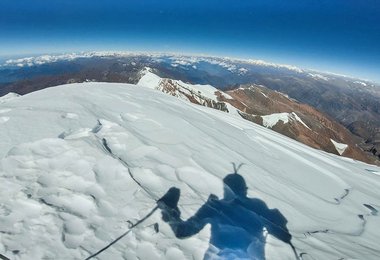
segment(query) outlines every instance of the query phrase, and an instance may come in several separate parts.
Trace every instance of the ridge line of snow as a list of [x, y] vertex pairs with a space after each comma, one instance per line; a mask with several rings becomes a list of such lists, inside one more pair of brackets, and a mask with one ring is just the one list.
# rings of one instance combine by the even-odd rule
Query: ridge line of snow
[[[185, 90], [189, 92], [192, 97], [196, 99], [200, 103], [202, 103], [202, 100], [217, 102], [221, 102], [226, 105], [229, 113], [235, 115], [239, 115], [237, 111], [238, 109], [233, 106], [227, 102], [219, 101], [215, 93], [218, 92], [226, 99], [234, 99], [230, 95], [210, 85], [194, 84], [186, 83], [180, 80], [166, 79], [171, 81], [178, 85], [182, 89], [179, 89], [177, 94], [179, 98], [183, 99], [190, 102], [188, 98], [182, 94], [182, 91]], [[150, 68], [146, 68], [141, 72], [142, 76], [137, 84], [139, 86], [147, 87], [153, 89], [157, 90], [162, 91], [162, 84], [165, 79], [160, 77], [152, 72]]]
[[300, 122], [302, 125], [310, 130], [311, 130], [302, 120], [295, 112], [287, 113], [288, 112], [285, 112], [281, 113], [275, 113], [268, 115], [261, 116], [261, 117], [263, 120], [263, 125], [268, 128], [272, 128], [274, 126], [280, 121], [281, 121], [285, 124], [287, 124], [290, 120], [294, 120]]

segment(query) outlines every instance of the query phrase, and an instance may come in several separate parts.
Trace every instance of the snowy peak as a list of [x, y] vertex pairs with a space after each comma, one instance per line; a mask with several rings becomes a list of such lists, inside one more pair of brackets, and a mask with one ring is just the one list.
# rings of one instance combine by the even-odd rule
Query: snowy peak
[[151, 72], [152, 69], [147, 67], [142, 71], [140, 73], [141, 77], [138, 83], [136, 84], [139, 86], [147, 87], [153, 89], [158, 89], [162, 80], [162, 78]]
[[281, 121], [282, 123], [287, 124], [287, 123], [296, 121], [300, 123], [304, 126], [310, 130], [311, 130], [298, 116], [296, 113], [292, 112], [293, 113], [277, 113], [269, 115], [263, 116], [260, 117], [263, 119], [263, 125], [266, 127], [271, 128]]
[[[209, 107], [233, 114], [234, 115], [264, 126], [315, 148], [329, 152], [369, 162], [369, 158], [353, 143], [353, 137], [344, 127], [333, 121], [311, 107], [297, 102], [281, 92], [272, 91], [263, 86], [251, 85], [232, 90], [227, 93], [219, 90], [210, 85], [189, 84], [182, 81], [158, 77], [150, 68], [146, 68], [140, 72], [141, 78], [138, 83], [139, 86], [143, 86], [160, 91], [192, 103]], [[338, 140], [342, 143], [346, 143], [348, 149], [337, 149], [335, 144], [330, 141], [330, 139]]]
[[22, 95], [20, 95], [16, 93], [11, 92], [5, 95], [0, 97], [0, 103], [4, 103], [13, 99], [20, 97]]
[[[153, 73], [150, 68], [145, 68], [141, 73], [142, 76], [137, 85], [150, 88], [155, 89], [168, 94], [189, 102], [220, 110], [225, 112], [229, 112], [227, 104], [219, 101], [220, 97], [224, 97], [226, 99], [232, 99], [229, 95], [221, 91], [210, 85], [192, 84], [186, 83], [179, 80], [175, 80], [166, 78], [162, 78]], [[232, 106], [230, 106], [230, 109], [235, 110]]]

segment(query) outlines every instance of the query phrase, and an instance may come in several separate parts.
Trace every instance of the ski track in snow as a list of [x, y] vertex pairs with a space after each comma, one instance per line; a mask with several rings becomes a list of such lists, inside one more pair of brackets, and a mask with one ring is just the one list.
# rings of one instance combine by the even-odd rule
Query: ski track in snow
[[[278, 208], [288, 220], [288, 227], [297, 250], [312, 259], [336, 259], [343, 258], [376, 259], [380, 253], [378, 228], [380, 204], [378, 167], [318, 151], [264, 128], [223, 112], [184, 102], [158, 92], [125, 84], [99, 83], [85, 83], [56, 87], [9, 100], [0, 106], [0, 114], [11, 114], [11, 119], [1, 124], [0, 143], [0, 253], [15, 259], [83, 259], [105, 246], [129, 228], [128, 220], [134, 223], [143, 217], [156, 205], [155, 200], [161, 197], [170, 187], [175, 186], [182, 190], [179, 205], [184, 220], [192, 216], [211, 194], [223, 197], [222, 179], [233, 170], [230, 162], [245, 163], [239, 172], [247, 181], [249, 197], [257, 197], [265, 201], [270, 208]], [[187, 239], [177, 239], [167, 224], [161, 221], [161, 213], [157, 212], [119, 242], [99, 255], [97, 259], [203, 259], [210, 236], [210, 227], [206, 226], [201, 232]], [[295, 259], [290, 247], [268, 234], [266, 249], [266, 259]], [[157, 234], [153, 227], [156, 222], [160, 226]]]

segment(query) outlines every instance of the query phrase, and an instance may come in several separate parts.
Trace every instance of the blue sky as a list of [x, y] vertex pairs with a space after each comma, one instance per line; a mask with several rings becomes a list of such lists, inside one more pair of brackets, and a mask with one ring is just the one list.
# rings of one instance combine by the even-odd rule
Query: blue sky
[[380, 82], [380, 1], [376, 0], [218, 0], [107, 0], [0, 0], [0, 56], [6, 56], [96, 50], [127, 50], [196, 53], [246, 58], [264, 59], [268, 61], [296, 65], [302, 67], [345, 74], [374, 80]]

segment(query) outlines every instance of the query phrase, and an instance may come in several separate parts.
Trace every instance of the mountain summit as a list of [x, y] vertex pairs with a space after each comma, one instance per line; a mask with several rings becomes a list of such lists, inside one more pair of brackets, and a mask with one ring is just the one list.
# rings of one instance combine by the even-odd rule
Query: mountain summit
[[379, 207], [380, 171], [378, 167], [310, 148], [264, 127], [253, 124], [235, 115], [193, 104], [150, 89], [128, 84], [112, 83], [81, 83], [50, 88], [5, 100], [0, 105], [0, 152], [0, 254], [12, 259], [85, 259], [99, 251], [125, 232], [130, 232], [111, 247], [97, 255], [97, 259], [200, 259], [210, 257], [221, 259], [226, 255], [257, 256], [258, 252], [268, 259], [295, 259], [295, 253], [303, 259], [377, 259], [380, 249], [378, 245]]

